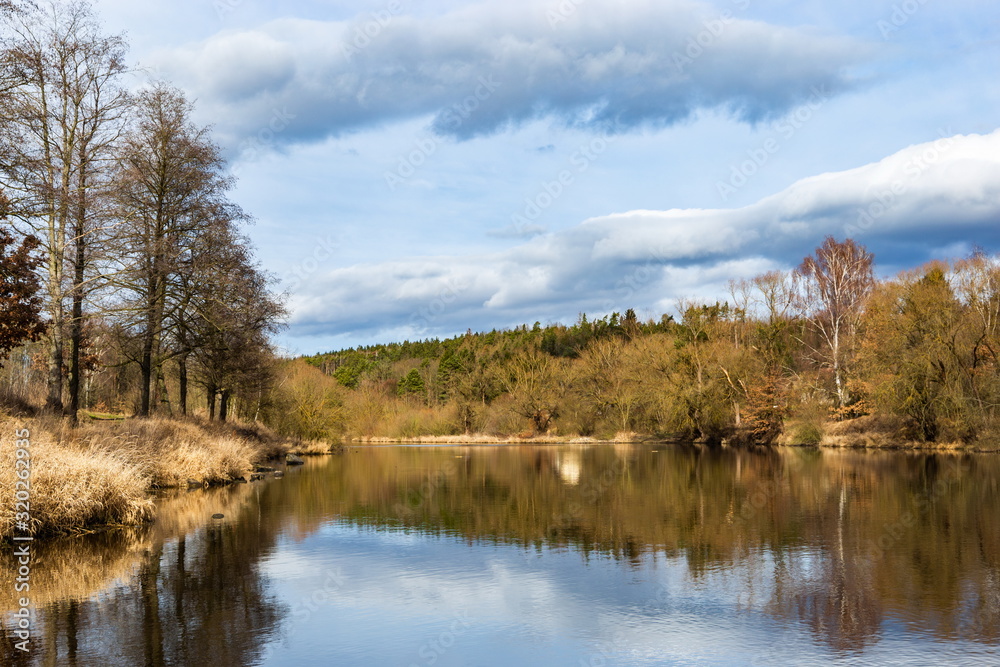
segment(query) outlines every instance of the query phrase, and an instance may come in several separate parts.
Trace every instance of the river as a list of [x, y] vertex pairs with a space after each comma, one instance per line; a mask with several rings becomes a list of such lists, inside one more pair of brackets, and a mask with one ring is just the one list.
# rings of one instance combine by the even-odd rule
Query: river
[[[16, 650], [9, 630], [17, 596], [10, 581], [0, 595], [7, 630], [3, 664], [18, 665], [380, 666], [519, 665], [739, 665], [1000, 664], [1000, 456], [789, 449], [734, 450], [672, 445], [358, 447], [290, 469], [282, 479], [163, 495], [155, 524], [36, 544], [30, 584], [35, 609], [29, 653]], [[2, 565], [10, 573], [15, 564], [6, 552]]]

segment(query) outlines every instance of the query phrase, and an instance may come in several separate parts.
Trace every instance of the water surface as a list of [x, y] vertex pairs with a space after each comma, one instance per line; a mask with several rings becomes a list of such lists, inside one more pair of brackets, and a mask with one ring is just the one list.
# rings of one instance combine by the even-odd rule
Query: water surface
[[[1000, 457], [827, 451], [800, 449], [743, 451], [660, 445], [595, 446], [405, 447], [350, 448], [344, 455], [311, 460], [282, 479], [164, 497], [155, 525], [51, 543], [39, 549], [32, 575], [36, 633], [28, 656], [3, 646], [7, 665], [270, 665], [617, 665], [1000, 664], [1000, 495], [997, 488]], [[14, 593], [11, 586], [0, 593], [0, 609], [14, 609]]]

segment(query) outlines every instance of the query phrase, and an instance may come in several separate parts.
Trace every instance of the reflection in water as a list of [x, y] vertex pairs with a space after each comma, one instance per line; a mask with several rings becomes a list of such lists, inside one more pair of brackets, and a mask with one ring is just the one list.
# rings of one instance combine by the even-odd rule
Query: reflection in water
[[[357, 568], [367, 561], [347, 548], [373, 531], [410, 555], [377, 576], [392, 577], [394, 567], [437, 573], [466, 551], [493, 544], [505, 558], [520, 552], [517, 571], [490, 556], [489, 581], [501, 581], [506, 598], [546, 588], [534, 562], [569, 570], [568, 553], [586, 570], [579, 584], [618, 627], [632, 627], [654, 648], [672, 632], [666, 623], [706, 623], [716, 615], [748, 619], [774, 653], [758, 656], [761, 665], [775, 662], [805, 632], [831, 655], [847, 661], [872, 656], [882, 646], [923, 636], [935, 647], [972, 642], [993, 657], [1000, 638], [1000, 526], [992, 518], [1000, 508], [997, 485], [1000, 457], [816, 451], [807, 449], [751, 451], [659, 446], [521, 447], [389, 447], [352, 449], [342, 456], [314, 461], [282, 480], [179, 495], [162, 501], [159, 521], [151, 527], [53, 543], [37, 556], [32, 594], [40, 609], [36, 627], [42, 633], [28, 664], [218, 665], [297, 664], [279, 657], [297, 620], [347, 623], [358, 605], [388, 605], [420, 627], [420, 606], [372, 583], [363, 596], [324, 607], [296, 608], [303, 569], [277, 567], [303, 557], [328, 558], [335, 547], [340, 561]], [[464, 641], [492, 659], [487, 636], [502, 636], [511, 626], [475, 618]], [[636, 646], [608, 638], [610, 649], [587, 649], [609, 663], [637, 661]], [[335, 650], [316, 641], [349, 643], [349, 638], [311, 637], [317, 651]], [[442, 578], [442, 586], [460, 588], [458, 567]], [[371, 643], [356, 649], [358, 661], [373, 664]], [[592, 639], [579, 629], [553, 630], [585, 643]], [[0, 591], [1, 608], [13, 609], [14, 593]], [[680, 572], [682, 579], [664, 585], [662, 572]], [[558, 619], [532, 617], [532, 624], [559, 626]], [[309, 586], [322, 587], [324, 572], [315, 572]], [[517, 612], [538, 615], [537, 600]], [[214, 511], [226, 514], [225, 521], [205, 523]], [[416, 543], [436, 554], [417, 557]], [[602, 589], [602, 580], [624, 581]], [[481, 580], [466, 595], [484, 589]]]
[[[203, 492], [178, 493], [162, 498], [155, 525], [39, 544], [33, 558], [30, 598], [38, 611], [30, 657], [15, 649], [9, 636], [4, 651], [17, 664], [54, 665], [238, 665], [251, 664], [283, 612], [266, 592], [257, 570], [261, 555], [274, 544], [276, 529], [253, 520], [258, 499], [255, 487], [237, 485]], [[15, 608], [15, 592], [4, 589], [0, 602], [6, 611]], [[227, 513], [228, 520], [206, 524], [205, 519], [215, 512]], [[5, 552], [3, 567], [14, 567]]]

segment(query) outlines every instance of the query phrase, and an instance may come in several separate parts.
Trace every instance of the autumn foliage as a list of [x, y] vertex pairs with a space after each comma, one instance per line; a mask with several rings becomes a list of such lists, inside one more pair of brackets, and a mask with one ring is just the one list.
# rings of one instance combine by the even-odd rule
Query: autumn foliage
[[27, 341], [36, 341], [46, 330], [40, 316], [42, 301], [38, 294], [39, 282], [35, 270], [42, 260], [36, 251], [40, 243], [34, 236], [28, 236], [16, 245], [14, 236], [0, 226], [0, 366], [9, 351]]
[[[827, 238], [795, 270], [771, 272], [731, 283], [731, 302], [681, 302], [675, 314], [640, 320], [632, 310], [596, 318], [581, 315], [577, 323], [525, 326], [448, 338], [372, 346], [327, 353], [292, 362], [274, 401], [284, 428], [299, 434], [322, 422], [325, 436], [410, 438], [416, 435], [507, 437], [673, 438], [701, 442], [896, 445], [915, 441], [989, 444], [1000, 429], [1000, 260], [982, 253], [952, 262], [935, 262], [890, 279], [876, 280], [874, 255], [857, 241]], [[324, 410], [312, 392], [299, 392], [303, 361], [319, 371], [307, 381], [312, 387], [324, 377]], [[856, 421], [854, 428], [838, 427], [838, 423]], [[307, 415], [299, 428], [295, 414]]]

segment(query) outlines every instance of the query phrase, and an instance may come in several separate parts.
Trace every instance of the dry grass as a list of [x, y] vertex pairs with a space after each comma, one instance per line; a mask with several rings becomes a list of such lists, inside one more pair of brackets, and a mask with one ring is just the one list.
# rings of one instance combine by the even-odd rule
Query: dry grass
[[286, 445], [282, 447], [264, 436], [261, 432], [237, 425], [217, 425], [194, 421], [185, 421], [154, 418], [150, 419], [130, 419], [123, 422], [96, 422], [85, 426], [71, 435], [79, 445], [92, 448], [97, 447], [126, 454], [131, 462], [148, 476], [152, 486], [162, 488], [184, 486], [191, 480], [206, 485], [227, 483], [252, 472], [255, 463], [288, 450]]
[[332, 444], [329, 442], [318, 440], [298, 440], [293, 443], [287, 453], [303, 456], [325, 455], [331, 453], [339, 448], [339, 444]]
[[873, 415], [835, 422], [829, 422], [823, 425], [823, 436], [819, 446], [833, 448], [930, 450], [941, 451], [955, 451], [971, 448], [960, 441], [940, 441], [930, 442], [918, 440], [913, 426], [903, 418], [891, 416]]
[[[91, 446], [80, 448], [60, 443], [51, 434], [37, 427], [33, 420], [17, 419], [0, 419], [0, 460], [5, 462], [0, 468], [0, 493], [4, 498], [13, 499], [15, 495], [15, 431], [27, 427], [31, 432], [30, 525], [33, 532], [43, 534], [83, 528], [97, 524], [135, 524], [148, 520], [152, 513], [152, 501], [148, 498], [149, 477], [142, 469], [134, 465], [124, 453]], [[0, 503], [0, 537], [13, 535], [17, 507], [13, 502]]]
[[[183, 487], [193, 480], [202, 485], [226, 484], [251, 473], [256, 463], [285, 455], [294, 445], [261, 426], [209, 423], [196, 420], [142, 419], [91, 422], [73, 430], [58, 417], [0, 417], [0, 495], [13, 500], [15, 492], [15, 431], [25, 428], [31, 431], [31, 483], [30, 516], [32, 530], [39, 535], [74, 532], [99, 524], [134, 525], [151, 519], [153, 505], [148, 493], [152, 488]], [[12, 502], [0, 504], [0, 538], [13, 535], [16, 508]], [[301, 453], [330, 452], [329, 444], [304, 442]]]

